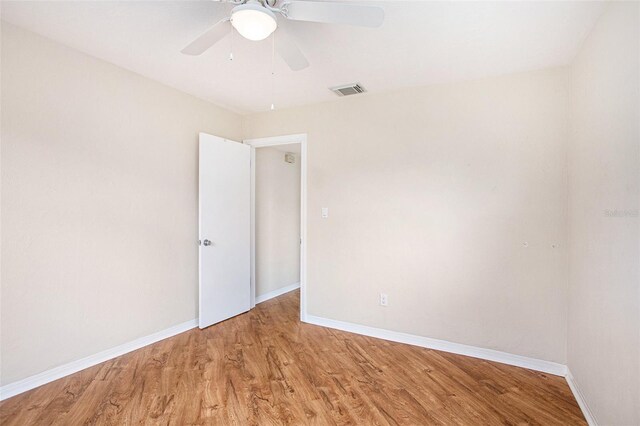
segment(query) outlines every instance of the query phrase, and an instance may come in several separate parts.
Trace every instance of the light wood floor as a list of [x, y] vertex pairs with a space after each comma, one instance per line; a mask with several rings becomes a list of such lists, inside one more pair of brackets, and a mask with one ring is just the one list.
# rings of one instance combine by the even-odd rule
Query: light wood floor
[[259, 305], [252, 311], [202, 331], [195, 329], [43, 386], [0, 403], [0, 422], [3, 426], [14, 425], [148, 424], [175, 425], [207, 424], [268, 425], [272, 424], [449, 425], [533, 424], [552, 425], [586, 424], [576, 402], [563, 378], [487, 361], [399, 344], [306, 324], [299, 323], [299, 294], [297, 290]]

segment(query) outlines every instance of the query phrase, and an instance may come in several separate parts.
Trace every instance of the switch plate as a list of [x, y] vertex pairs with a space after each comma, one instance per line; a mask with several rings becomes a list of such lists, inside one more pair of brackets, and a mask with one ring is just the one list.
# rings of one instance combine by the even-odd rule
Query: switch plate
[[388, 295], [384, 293], [380, 293], [379, 298], [379, 302], [380, 306], [388, 306]]
[[328, 218], [329, 216], [329, 211], [328, 207], [322, 207], [321, 212], [322, 219], [323, 218]]

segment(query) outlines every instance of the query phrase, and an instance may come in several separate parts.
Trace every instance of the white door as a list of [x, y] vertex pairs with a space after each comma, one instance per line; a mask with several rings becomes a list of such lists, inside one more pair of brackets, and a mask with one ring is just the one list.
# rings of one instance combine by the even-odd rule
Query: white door
[[250, 146], [200, 132], [199, 139], [199, 327], [204, 328], [249, 310], [250, 306]]

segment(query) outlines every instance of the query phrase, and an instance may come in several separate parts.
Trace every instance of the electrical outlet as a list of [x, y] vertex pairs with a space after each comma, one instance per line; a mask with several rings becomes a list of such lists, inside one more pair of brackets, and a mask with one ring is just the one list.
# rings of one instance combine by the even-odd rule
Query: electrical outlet
[[380, 293], [379, 298], [379, 302], [380, 306], [388, 306], [388, 295], [384, 293]]

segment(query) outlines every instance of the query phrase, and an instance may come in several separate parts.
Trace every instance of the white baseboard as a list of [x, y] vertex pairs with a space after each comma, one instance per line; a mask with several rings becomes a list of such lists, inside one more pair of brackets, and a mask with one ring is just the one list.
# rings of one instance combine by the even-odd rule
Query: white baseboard
[[63, 365], [54, 368], [18, 381], [0, 387], [0, 401], [77, 372], [143, 347], [195, 328], [198, 324], [198, 320], [194, 319], [155, 333], [137, 339], [115, 347]]
[[483, 359], [565, 377], [568, 384], [589, 426], [597, 426], [597, 421], [588, 406], [585, 398], [578, 385], [567, 366], [559, 363], [521, 356], [499, 351], [456, 343], [393, 331], [346, 322], [309, 315], [308, 314], [305, 322], [312, 324], [391, 341], [437, 350]]
[[570, 370], [567, 368], [566, 380], [577, 402], [580, 407], [587, 422], [589, 426], [597, 426], [596, 420], [593, 414], [587, 405], [586, 400]]
[[566, 366], [558, 363], [521, 356], [499, 351], [456, 343], [372, 327], [325, 318], [308, 315], [305, 322], [312, 324], [332, 328], [363, 335], [406, 344], [468, 356], [525, 368], [565, 377], [566, 371]]
[[258, 304], [281, 295], [300, 288], [300, 284], [299, 282], [275, 290], [259, 296], [256, 296], [255, 303]]

